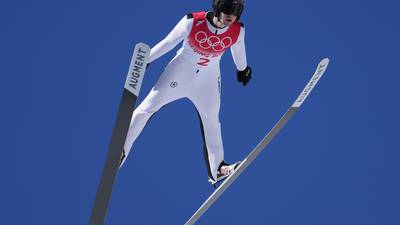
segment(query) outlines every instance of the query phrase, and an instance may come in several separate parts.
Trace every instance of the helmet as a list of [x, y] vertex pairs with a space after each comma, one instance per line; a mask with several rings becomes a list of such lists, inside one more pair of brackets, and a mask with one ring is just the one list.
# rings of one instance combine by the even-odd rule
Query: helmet
[[243, 0], [213, 0], [213, 5], [214, 15], [219, 18], [222, 12], [229, 15], [231, 14], [237, 16], [237, 20], [239, 20], [244, 8]]

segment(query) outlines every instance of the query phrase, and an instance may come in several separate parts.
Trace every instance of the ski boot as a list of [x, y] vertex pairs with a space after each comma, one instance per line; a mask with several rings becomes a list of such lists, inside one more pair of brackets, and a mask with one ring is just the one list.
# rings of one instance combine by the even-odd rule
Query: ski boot
[[241, 161], [239, 161], [231, 165], [230, 163], [230, 165], [224, 162], [222, 162], [218, 169], [217, 174], [217, 180], [215, 180], [209, 177], [208, 181], [216, 188], [216, 185], [224, 180], [230, 175], [233, 173], [236, 168], [240, 165]]

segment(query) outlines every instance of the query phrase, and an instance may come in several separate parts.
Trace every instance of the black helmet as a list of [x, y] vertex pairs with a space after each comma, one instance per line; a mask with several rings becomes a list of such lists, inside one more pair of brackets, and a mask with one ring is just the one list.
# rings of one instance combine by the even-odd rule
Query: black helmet
[[237, 16], [237, 20], [239, 20], [244, 8], [243, 0], [213, 0], [213, 5], [214, 15], [219, 18], [221, 13], [222, 12], [229, 15], [233, 15]]

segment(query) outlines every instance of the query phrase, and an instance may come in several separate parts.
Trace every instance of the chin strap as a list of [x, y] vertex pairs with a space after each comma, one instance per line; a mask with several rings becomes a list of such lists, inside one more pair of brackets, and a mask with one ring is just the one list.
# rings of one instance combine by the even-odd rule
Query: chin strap
[[[221, 25], [224, 25], [223, 22], [221, 21], [221, 19], [220, 19], [221, 15], [218, 15], [217, 19], [218, 19], [218, 21]], [[226, 26], [223, 27], [219, 27], [219, 28], [223, 29], [223, 28], [225, 28]], [[218, 27], [218, 26], [217, 26]]]

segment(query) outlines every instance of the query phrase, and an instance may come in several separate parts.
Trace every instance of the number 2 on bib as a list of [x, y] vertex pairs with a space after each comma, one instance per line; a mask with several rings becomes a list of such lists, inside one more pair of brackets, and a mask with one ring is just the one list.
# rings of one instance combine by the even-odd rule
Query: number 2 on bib
[[209, 64], [210, 60], [206, 58], [200, 58], [201, 62], [200, 60], [197, 64], [203, 66], [208, 66], [208, 62]]

